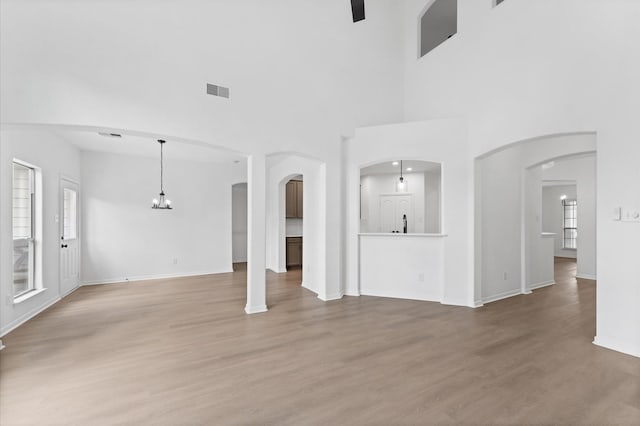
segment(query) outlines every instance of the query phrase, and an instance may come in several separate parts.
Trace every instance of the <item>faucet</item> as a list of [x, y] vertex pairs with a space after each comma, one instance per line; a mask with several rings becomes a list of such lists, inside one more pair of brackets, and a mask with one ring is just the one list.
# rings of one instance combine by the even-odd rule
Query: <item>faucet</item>
[[407, 234], [408, 227], [407, 216], [406, 214], [403, 214], [403, 233], [406, 234]]

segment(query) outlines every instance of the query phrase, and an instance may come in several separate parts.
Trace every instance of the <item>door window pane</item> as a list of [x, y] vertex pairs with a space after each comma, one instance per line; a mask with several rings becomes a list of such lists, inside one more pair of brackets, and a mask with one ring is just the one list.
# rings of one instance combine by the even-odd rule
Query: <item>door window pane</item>
[[77, 238], [77, 192], [71, 189], [64, 188], [64, 202], [63, 235], [65, 240], [72, 240]]

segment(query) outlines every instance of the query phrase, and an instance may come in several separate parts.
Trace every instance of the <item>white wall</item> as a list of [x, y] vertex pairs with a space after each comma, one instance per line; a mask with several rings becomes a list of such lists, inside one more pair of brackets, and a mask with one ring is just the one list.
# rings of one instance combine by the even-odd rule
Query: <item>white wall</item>
[[562, 195], [566, 195], [568, 200], [577, 199], [576, 185], [561, 185], [559, 186], [547, 186], [543, 187], [543, 210], [542, 215], [543, 227], [543, 231], [557, 234], [554, 240], [554, 255], [558, 257], [577, 258], [577, 250], [563, 248], [563, 208], [561, 198]]
[[248, 210], [247, 187], [246, 182], [232, 185], [232, 259], [234, 263], [247, 261], [247, 239], [248, 229], [247, 224]]
[[[0, 242], [0, 336], [11, 330], [63, 296], [59, 284], [59, 249], [60, 229], [54, 218], [60, 213], [59, 200], [59, 180], [62, 175], [80, 182], [80, 154], [78, 150], [54, 134], [47, 132], [14, 130], [0, 132], [0, 233], [3, 237]], [[46, 290], [18, 304], [13, 304], [13, 271], [12, 267], [13, 251], [11, 236], [12, 232], [12, 162], [14, 158], [27, 162], [40, 168], [42, 173], [42, 193], [40, 194], [42, 203], [42, 285]]]
[[[364, 233], [371, 232], [390, 232], [390, 230], [382, 230], [380, 220], [380, 195], [396, 194], [396, 185], [398, 181], [398, 175], [369, 175], [361, 177], [362, 193], [362, 215], [361, 219], [360, 232]], [[425, 219], [425, 178], [424, 173], [408, 173], [404, 175], [408, 190], [404, 195], [411, 195], [412, 201], [413, 215], [408, 215], [408, 233], [424, 233]]]
[[[391, 161], [401, 156], [408, 160], [419, 160], [442, 163], [442, 233], [447, 234], [443, 243], [443, 269], [444, 283], [440, 301], [447, 304], [471, 306], [475, 304], [473, 290], [473, 237], [472, 232], [473, 210], [471, 161], [463, 154], [467, 151], [465, 123], [461, 120], [434, 120], [427, 122], [419, 122], [361, 128], [357, 129], [355, 137], [346, 142], [346, 163], [345, 224], [346, 277], [345, 292], [350, 295], [359, 295], [359, 258], [358, 245], [360, 168], [386, 161]], [[407, 273], [416, 278], [423, 270], [416, 270]]]
[[[640, 209], [640, 193], [628, 182], [637, 182], [640, 175], [636, 159], [640, 157], [640, 133], [635, 116], [640, 107], [640, 85], [636, 84], [636, 76], [640, 74], [640, 49], [636, 49], [634, 41], [640, 39], [640, 2], [625, 0], [565, 0], [507, 1], [492, 9], [490, 1], [458, 0], [458, 34], [420, 59], [416, 59], [418, 50], [417, 17], [425, 4], [425, 0], [406, 0], [404, 10], [405, 120], [424, 120], [432, 117], [461, 116], [468, 118], [468, 138], [472, 155], [477, 156], [510, 143], [546, 135], [583, 131], [596, 131], [598, 139], [597, 265], [598, 277], [597, 304], [597, 344], [640, 356], [640, 287], [635, 284], [640, 280], [640, 263], [634, 260], [634, 241], [640, 240], [640, 226], [612, 221], [611, 212], [615, 206]], [[540, 30], [540, 22], [544, 22], [544, 31]]]
[[565, 180], [575, 180], [577, 185], [578, 215], [577, 277], [591, 279], [597, 279], [597, 251], [596, 191], [596, 156], [590, 155], [584, 157], [555, 162], [554, 167], [544, 170], [542, 176], [544, 180], [560, 181]]
[[82, 279], [84, 283], [101, 283], [140, 279], [228, 272], [232, 270], [231, 191], [230, 165], [177, 161], [165, 158], [165, 192], [173, 203], [174, 210], [152, 210], [150, 203], [159, 191], [159, 164], [157, 160], [136, 157], [84, 151], [82, 155], [82, 201], [83, 220]]

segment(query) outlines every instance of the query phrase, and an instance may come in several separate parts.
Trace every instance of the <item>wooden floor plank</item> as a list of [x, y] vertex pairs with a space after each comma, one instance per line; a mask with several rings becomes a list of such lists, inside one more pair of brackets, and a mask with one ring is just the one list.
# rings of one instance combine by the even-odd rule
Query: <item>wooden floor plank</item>
[[291, 424], [640, 424], [640, 360], [595, 346], [591, 342], [595, 333], [595, 281], [575, 279], [575, 261], [556, 259], [556, 285], [494, 303], [475, 310], [426, 302], [354, 296], [326, 303], [300, 286], [300, 271], [268, 275], [268, 313], [245, 316], [246, 270], [239, 265], [235, 273], [208, 276], [84, 287], [3, 338], [7, 348], [0, 353], [0, 421], [1, 425], [228, 424]]

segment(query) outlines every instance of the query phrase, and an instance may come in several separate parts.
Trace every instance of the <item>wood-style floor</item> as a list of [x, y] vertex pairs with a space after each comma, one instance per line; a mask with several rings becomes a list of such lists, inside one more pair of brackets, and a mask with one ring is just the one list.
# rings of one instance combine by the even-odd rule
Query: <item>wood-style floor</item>
[[436, 303], [363, 297], [324, 303], [299, 286], [300, 271], [268, 276], [268, 314], [245, 315], [245, 273], [88, 287], [83, 288], [2, 339], [8, 347], [0, 353], [0, 425], [200, 425], [253, 424], [257, 425], [534, 424], [640, 424], [640, 360], [592, 345], [595, 330], [595, 281], [575, 280], [575, 263], [558, 258], [557, 285], [474, 309], [444, 306]]

